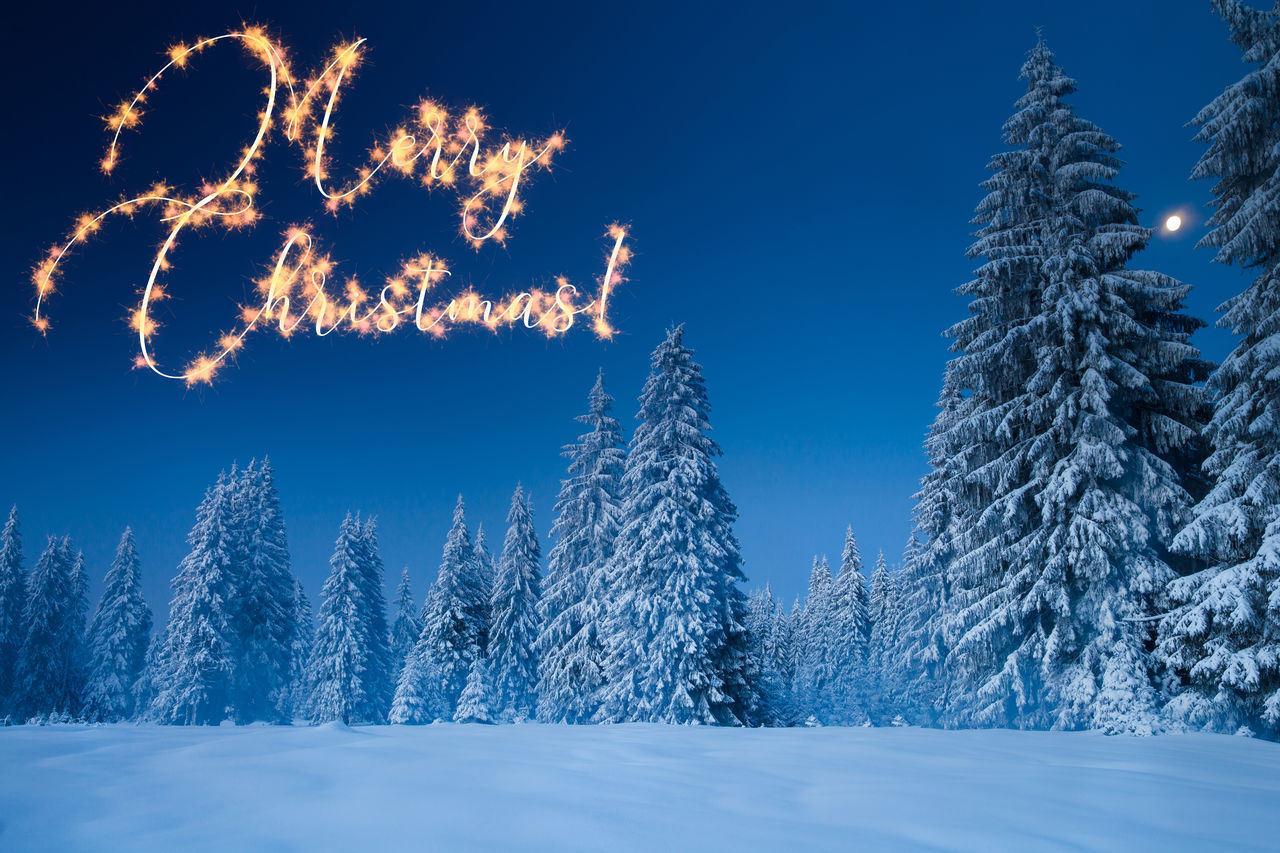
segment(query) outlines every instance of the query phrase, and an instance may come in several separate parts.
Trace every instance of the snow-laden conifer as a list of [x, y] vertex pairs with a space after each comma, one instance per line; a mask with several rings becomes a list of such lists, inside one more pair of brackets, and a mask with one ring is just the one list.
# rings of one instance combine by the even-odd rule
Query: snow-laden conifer
[[134, 536], [130, 528], [125, 528], [105, 580], [103, 593], [88, 629], [89, 671], [84, 703], [84, 715], [88, 720], [113, 722], [131, 718], [134, 712], [135, 685], [142, 673], [152, 625], [152, 614], [143, 597], [139, 561]]
[[224, 473], [206, 494], [197, 511], [195, 524], [186, 538], [191, 551], [184, 557], [172, 582], [173, 593], [161, 659], [164, 667], [155, 682], [157, 689], [149, 715], [160, 722], [174, 724], [220, 724], [232, 709], [235, 633], [230, 605], [234, 590], [232, 586], [232, 560], [237, 546], [231, 482]]
[[7, 520], [0, 535], [0, 718], [7, 714], [15, 697], [15, 682], [19, 655], [25, 632], [24, 612], [27, 598], [27, 587], [17, 506], [10, 508]]
[[330, 562], [331, 570], [322, 589], [323, 602], [320, 607], [310, 666], [309, 680], [311, 687], [308, 709], [314, 722], [370, 723], [382, 720], [377, 707], [376, 685], [368, 678], [368, 668], [377, 639], [369, 618], [367, 567], [361, 564], [367, 555], [364, 529], [358, 519], [348, 512], [342, 523]]
[[846, 531], [842, 552], [840, 571], [832, 586], [831, 623], [828, 628], [831, 639], [832, 694], [831, 700], [836, 720], [848, 724], [858, 724], [866, 720], [871, 697], [869, 689], [869, 662], [872, 622], [869, 597], [860, 553], [851, 526]]
[[24, 611], [25, 633], [19, 656], [16, 678], [16, 708], [21, 717], [55, 713], [72, 715], [77, 711], [76, 652], [72, 630], [73, 610], [72, 558], [66, 538], [49, 537], [28, 581], [28, 596]]
[[1138, 225], [1131, 195], [1113, 186], [1119, 145], [1095, 125], [1078, 117], [1066, 100], [1076, 89], [1041, 42], [1021, 70], [1029, 86], [1004, 130], [1010, 149], [996, 156], [976, 220], [981, 227], [971, 253], [985, 260], [965, 292], [972, 297], [970, 318], [950, 330], [959, 353], [947, 371], [967, 409], [945, 440], [947, 453], [962, 465], [963, 481], [957, 484], [965, 526], [948, 571], [948, 715], [959, 724], [1148, 731], [1154, 725], [1155, 693], [1143, 649], [1147, 633], [1136, 620], [1152, 614], [1155, 597], [1173, 575], [1160, 546], [1181, 522], [1190, 499], [1169, 457], [1196, 437], [1201, 400], [1187, 369], [1199, 360], [1187, 337], [1195, 322], [1175, 322], [1188, 288], [1165, 276], [1125, 267], [1153, 233]]
[[618, 492], [625, 457], [621, 426], [611, 414], [613, 399], [605, 390], [601, 371], [589, 395], [587, 413], [576, 418], [588, 428], [574, 444], [565, 445], [562, 454], [569, 459], [568, 477], [562, 481], [555, 509], [557, 515], [551, 534], [555, 541], [548, 556], [548, 570], [539, 612], [544, 626], [536, 644], [539, 660], [538, 717], [545, 722], [589, 723], [599, 707], [599, 695], [605, 683], [605, 643], [603, 623], [607, 597], [605, 570], [618, 529], [620, 511]]
[[421, 632], [421, 624], [418, 607], [413, 597], [408, 567], [402, 570], [401, 579], [396, 592], [396, 611], [391, 630], [390, 643], [390, 650], [393, 672], [397, 681], [408, 657]]
[[737, 541], [731, 529], [737, 511], [720, 480], [714, 460], [721, 448], [708, 436], [710, 409], [701, 369], [683, 343], [683, 327], [674, 328], [652, 354], [650, 374], [640, 398], [639, 422], [630, 446], [621, 483], [622, 520], [607, 575], [609, 592], [607, 681], [600, 717], [606, 720], [736, 724], [749, 722], [756, 703], [746, 670], [745, 598], [738, 584], [743, 578]]
[[300, 580], [295, 577], [292, 598], [292, 612], [294, 624], [291, 634], [290, 668], [286, 688], [282, 694], [278, 709], [281, 719], [288, 721], [298, 718], [309, 718], [310, 687], [308, 681], [308, 675], [315, 636], [315, 627], [312, 607]]
[[1200, 244], [1217, 250], [1214, 260], [1251, 270], [1256, 277], [1244, 291], [1224, 303], [1219, 324], [1238, 335], [1237, 345], [1210, 380], [1216, 406], [1206, 433], [1212, 449], [1204, 469], [1212, 479], [1212, 488], [1196, 507], [1193, 521], [1174, 539], [1174, 548], [1197, 562], [1197, 570], [1170, 583], [1171, 614], [1161, 625], [1160, 658], [1188, 687], [1168, 705], [1173, 717], [1190, 726], [1229, 732], [1242, 727], [1273, 738], [1280, 737], [1280, 213], [1275, 200], [1280, 189], [1280, 158], [1276, 130], [1280, 117], [1280, 7], [1264, 12], [1236, 0], [1215, 0], [1214, 6], [1251, 67], [1240, 80], [1230, 85], [1195, 117], [1199, 140], [1208, 145], [1192, 177], [1216, 179], [1210, 230]]
[[498, 567], [490, 612], [492, 613], [487, 658], [493, 685], [493, 708], [503, 720], [521, 721], [531, 718], [536, 707], [537, 659], [535, 645], [540, 627], [537, 606], [541, 592], [540, 549], [530, 507], [522, 487], [518, 485], [513, 495], [507, 519], [508, 526]]
[[487, 724], [497, 722], [497, 715], [494, 710], [495, 703], [490, 664], [485, 658], [475, 660], [468, 675], [466, 683], [453, 716], [453, 722]]

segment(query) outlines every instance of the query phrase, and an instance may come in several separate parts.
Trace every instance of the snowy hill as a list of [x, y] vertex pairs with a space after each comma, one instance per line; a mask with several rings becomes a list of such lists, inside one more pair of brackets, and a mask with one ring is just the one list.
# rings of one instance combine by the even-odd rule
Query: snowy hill
[[1220, 736], [1107, 737], [1095, 734], [901, 729], [721, 729], [635, 725], [608, 726], [246, 727], [57, 726], [0, 728], [0, 848], [7, 851], [110, 850], [595, 850], [1138, 849], [1273, 849], [1280, 832], [1280, 744]]

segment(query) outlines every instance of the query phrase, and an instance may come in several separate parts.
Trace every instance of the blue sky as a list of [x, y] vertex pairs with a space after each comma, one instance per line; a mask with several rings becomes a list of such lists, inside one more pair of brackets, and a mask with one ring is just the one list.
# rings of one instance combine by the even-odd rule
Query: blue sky
[[[135, 527], [151, 602], [162, 615], [196, 502], [221, 467], [268, 453], [276, 467], [296, 571], [317, 595], [340, 518], [349, 507], [378, 515], [389, 574], [409, 565], [419, 597], [433, 577], [456, 494], [499, 543], [508, 497], [518, 480], [531, 492], [540, 529], [548, 531], [566, 443], [599, 366], [629, 431], [649, 352], [669, 325], [683, 321], [709, 382], [723, 478], [740, 509], [739, 535], [752, 584], [768, 581], [787, 599], [801, 591], [814, 552], [837, 558], [845, 525], [853, 525], [868, 564], [880, 548], [895, 560], [909, 531], [912, 492], [925, 467], [921, 447], [947, 354], [941, 331], [966, 313], [953, 289], [968, 278], [969, 219], [1002, 124], [1022, 90], [1016, 74], [1038, 26], [1080, 88], [1076, 106], [1124, 144], [1120, 185], [1136, 193], [1148, 226], [1178, 210], [1189, 223], [1177, 236], [1161, 236], [1134, 262], [1195, 284], [1190, 310], [1205, 318], [1246, 280], [1196, 249], [1210, 187], [1187, 180], [1201, 149], [1186, 122], [1245, 67], [1206, 2], [841, 4], [590, 4], [547, 7], [317, 3], [115, 10], [32, 6], [14, 24], [14, 56], [29, 87], [6, 87], [8, 195], [0, 257], [0, 370], [7, 402], [0, 424], [0, 503], [19, 505], [31, 563], [46, 533], [71, 533], [98, 579], [125, 524]], [[562, 273], [581, 280], [599, 273], [605, 223], [629, 222], [636, 254], [630, 281], [613, 299], [617, 340], [602, 344], [583, 330], [555, 342], [527, 333], [458, 333], [440, 343], [410, 332], [374, 342], [349, 338], [253, 341], [237, 367], [210, 389], [194, 391], [129, 368], [137, 344], [122, 319], [160, 232], [153, 221], [119, 225], [71, 264], [45, 340], [30, 327], [29, 268], [75, 216], [161, 177], [186, 187], [220, 172], [249, 135], [262, 77], [232, 51], [210, 54], [159, 96], [110, 181], [95, 171], [107, 140], [98, 117], [152, 73], [169, 43], [231, 30], [243, 16], [273, 28], [308, 67], [341, 37], [369, 38], [369, 62], [338, 115], [340, 140], [363, 148], [426, 92], [452, 105], [481, 104], [498, 125], [535, 136], [565, 127], [570, 142], [553, 174], [536, 180], [508, 247], [473, 252], [455, 237], [449, 204], [403, 183], [388, 184], [353, 210], [323, 221], [319, 231], [345, 269], [373, 276], [418, 250], [444, 253], [457, 273], [493, 290], [518, 289]], [[277, 142], [263, 171], [265, 221], [250, 235], [204, 237], [181, 246], [171, 282], [181, 314], [158, 340], [174, 360], [198, 350], [271, 255], [283, 226], [318, 214], [315, 192], [299, 180], [298, 153]], [[1197, 341], [1211, 358], [1225, 355], [1231, 336], [1211, 329]]]

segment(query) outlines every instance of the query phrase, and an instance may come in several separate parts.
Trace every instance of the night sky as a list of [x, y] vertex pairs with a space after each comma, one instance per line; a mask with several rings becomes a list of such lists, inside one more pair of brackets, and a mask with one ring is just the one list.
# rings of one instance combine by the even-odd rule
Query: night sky
[[[1179, 211], [1188, 224], [1176, 235], [1162, 235], [1134, 262], [1195, 284], [1189, 308], [1206, 319], [1245, 279], [1197, 249], [1210, 187], [1187, 179], [1201, 149], [1186, 122], [1245, 68], [1207, 2], [1011, 2], [834, 4], [481, 4], [168, 4], [160, 6], [29, 4], [9, 17], [11, 75], [5, 89], [3, 286], [0, 290], [0, 503], [19, 505], [30, 568], [47, 533], [70, 533], [89, 559], [97, 590], [123, 526], [136, 530], [149, 600], [162, 620], [196, 503], [222, 467], [270, 454], [282, 496], [295, 570], [316, 597], [341, 517], [348, 508], [378, 516], [390, 587], [407, 564], [420, 598], [436, 569], [455, 496], [461, 491], [499, 549], [509, 493], [522, 480], [545, 535], [563, 466], [559, 447], [574, 438], [595, 372], [602, 366], [629, 435], [650, 351], [671, 324], [683, 322], [709, 384], [723, 480], [740, 509], [739, 535], [749, 577], [789, 598], [802, 590], [814, 552], [838, 558], [844, 526], [853, 524], [869, 569], [878, 548], [896, 560], [910, 528], [911, 497], [926, 465], [921, 448], [948, 353], [941, 332], [966, 313], [954, 291], [975, 265], [964, 256], [987, 162], [1022, 86], [1016, 75], [1038, 27], [1080, 88], [1075, 105], [1124, 144], [1120, 185], [1136, 193], [1146, 226]], [[475, 252], [458, 237], [453, 204], [405, 181], [388, 181], [355, 208], [327, 218], [301, 174], [301, 152], [277, 137], [261, 172], [263, 221], [251, 232], [186, 238], [174, 258], [172, 318], [156, 340], [161, 359], [181, 365], [227, 324], [289, 224], [311, 220], [344, 270], [375, 277], [420, 250], [446, 255], [457, 275], [494, 293], [520, 290], [562, 273], [582, 283], [602, 272], [607, 223], [628, 222], [636, 258], [610, 312], [621, 335], [603, 344], [582, 327], [554, 342], [528, 331], [458, 331], [438, 342], [409, 329], [381, 339], [258, 336], [211, 388], [193, 389], [131, 368], [138, 341], [123, 319], [147, 273], [161, 226], [145, 217], [118, 223], [67, 266], [46, 339], [32, 329], [30, 268], [77, 216], [163, 178], [186, 189], [224, 173], [251, 133], [265, 75], [231, 47], [208, 52], [162, 89], [110, 180], [96, 170], [108, 140], [100, 118], [158, 68], [169, 44], [233, 30], [244, 19], [267, 25], [308, 69], [341, 38], [368, 37], [368, 59], [338, 112], [338, 156], [364, 150], [426, 93], [454, 106], [481, 105], [498, 126], [536, 137], [563, 127], [570, 142], [553, 173], [533, 182], [509, 243]], [[1225, 356], [1232, 338], [1212, 329], [1197, 340], [1210, 358]]]

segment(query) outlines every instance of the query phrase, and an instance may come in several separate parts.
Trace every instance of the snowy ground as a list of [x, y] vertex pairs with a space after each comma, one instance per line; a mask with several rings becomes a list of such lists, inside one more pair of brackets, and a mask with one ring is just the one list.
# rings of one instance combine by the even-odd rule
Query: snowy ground
[[163, 728], [127, 726], [57, 726], [0, 728], [0, 851], [113, 850], [573, 850], [1162, 849], [1277, 849], [1280, 837], [1280, 743], [1194, 734], [1140, 739], [1085, 734], [881, 729], [733, 730], [632, 725], [605, 727], [516, 726]]

